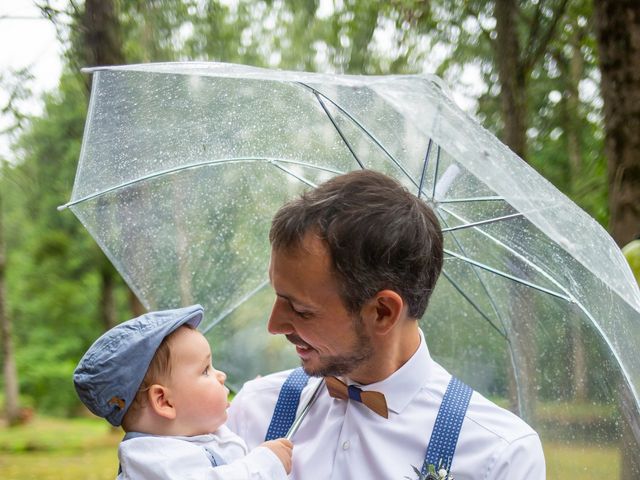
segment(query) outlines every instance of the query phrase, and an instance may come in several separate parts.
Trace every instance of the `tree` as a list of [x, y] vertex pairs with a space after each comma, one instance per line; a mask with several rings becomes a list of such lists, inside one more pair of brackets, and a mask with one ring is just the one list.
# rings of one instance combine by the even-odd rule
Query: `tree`
[[[115, 65], [124, 63], [124, 56], [122, 50], [122, 38], [119, 19], [115, 2], [111, 0], [85, 0], [85, 10], [80, 22], [82, 33], [81, 37], [84, 48], [82, 58], [88, 66], [98, 66]], [[106, 331], [117, 324], [117, 314], [115, 306], [114, 292], [117, 275], [116, 271], [106, 257], [96, 247], [96, 254], [98, 258], [101, 283], [100, 317]]]
[[[531, 155], [532, 164], [541, 171], [578, 204], [590, 206], [595, 204], [594, 199], [602, 200], [605, 195], [603, 184], [594, 184], [594, 168], [602, 166], [602, 150], [594, 139], [588, 117], [594, 107], [580, 102], [580, 82], [591, 75], [596, 68], [592, 45], [592, 37], [588, 23], [590, 16], [590, 5], [582, 1], [577, 1], [568, 6], [564, 19], [558, 26], [557, 36], [550, 44], [541, 66], [533, 72], [537, 77], [535, 98], [541, 99], [532, 101], [534, 108], [540, 105], [540, 121], [533, 120], [533, 126], [539, 137], [547, 140], [532, 138], [534, 150]], [[574, 399], [583, 402], [588, 401], [588, 381], [589, 375], [585, 342], [584, 326], [572, 320], [567, 322], [568, 338], [571, 343], [573, 379], [571, 394]], [[550, 162], [554, 165], [554, 175], [551, 174]], [[553, 102], [547, 99], [553, 94]], [[557, 161], [564, 158], [568, 161]]]
[[[630, 242], [640, 233], [640, 135], [640, 35], [640, 3], [633, 0], [594, 0], [594, 11], [601, 75], [601, 92], [604, 104], [605, 148], [608, 164], [610, 232], [620, 247]], [[638, 431], [634, 437], [626, 421], [623, 433], [624, 453], [622, 463], [622, 478], [637, 478], [640, 473], [640, 462], [636, 456], [627, 452], [636, 452], [640, 441]], [[622, 410], [628, 415], [634, 412]]]
[[[530, 13], [519, 7], [517, 0], [496, 0], [494, 10], [496, 22], [496, 37], [493, 43], [501, 92], [501, 107], [503, 126], [503, 142], [523, 159], [527, 159], [527, 141], [526, 137], [527, 123], [527, 83], [532, 70], [539, 61], [556, 32], [556, 27], [565, 12], [567, 0], [553, 1], [540, 1], [536, 3], [534, 11]], [[527, 30], [518, 27], [519, 19], [529, 25]], [[527, 31], [527, 38], [522, 38], [522, 31]]]
[[62, 214], [55, 209], [68, 198], [78, 156], [86, 106], [83, 84], [78, 76], [66, 74], [62, 79], [57, 93], [46, 97], [44, 111], [40, 117], [32, 119], [27, 129], [22, 132], [14, 147], [16, 161], [9, 170], [12, 181], [3, 184], [6, 205], [5, 230], [10, 268], [7, 272], [8, 309], [13, 321], [21, 393], [32, 399], [39, 410], [68, 415], [74, 411], [77, 402], [72, 388], [59, 388], [68, 383], [77, 359], [102, 330], [97, 321], [100, 285], [95, 266], [94, 253], [95, 245], [82, 226], [70, 215]]
[[594, 0], [594, 14], [598, 44], [601, 78], [601, 92], [604, 103], [605, 149], [608, 162], [609, 202], [610, 218], [609, 230], [620, 247], [633, 240], [640, 232], [640, 135], [640, 41], [640, 3], [633, 0]]
[[3, 203], [3, 197], [2, 190], [0, 190], [0, 332], [2, 339], [2, 356], [4, 379], [5, 403], [5, 408], [7, 420], [9, 425], [14, 425], [19, 423], [20, 417], [19, 394], [18, 380], [14, 354], [11, 319], [7, 310], [5, 301], [6, 289], [5, 275], [6, 267], [5, 244], [4, 240]]
[[[531, 122], [531, 116], [528, 106], [532, 96], [531, 81], [532, 72], [539, 66], [545, 50], [557, 34], [557, 26], [564, 14], [567, 0], [541, 0], [533, 4], [509, 0], [482, 1], [468, 0], [450, 9], [442, 5], [432, 11], [444, 20], [435, 31], [438, 38], [453, 49], [450, 61], [444, 62], [440, 69], [440, 73], [447, 75], [449, 69], [475, 62], [479, 67], [488, 88], [479, 100], [479, 110], [507, 146], [524, 160], [529, 160], [527, 131]], [[535, 337], [535, 323], [510, 314], [511, 346], [516, 369], [511, 376], [511, 400], [514, 405], [517, 395], [520, 399], [521, 413], [527, 420], [533, 421], [538, 380], [534, 363], [536, 346]], [[511, 311], [519, 311], [519, 307], [514, 302]], [[516, 370], [520, 380], [516, 383]]]
[[[12, 318], [7, 305], [7, 262], [5, 233], [5, 210], [4, 197], [6, 190], [0, 186], [0, 330], [2, 359], [4, 380], [5, 410], [7, 421], [10, 427], [21, 422], [21, 411], [19, 399], [19, 386], [14, 347]], [[0, 81], [10, 94], [1, 112], [11, 118], [11, 125], [0, 134], [9, 136], [24, 127], [28, 120], [28, 116], [22, 113], [20, 103], [30, 96], [29, 81], [33, 78], [25, 69], [15, 73], [11, 79], [0, 78]], [[4, 160], [0, 156], [0, 185], [8, 181]]]

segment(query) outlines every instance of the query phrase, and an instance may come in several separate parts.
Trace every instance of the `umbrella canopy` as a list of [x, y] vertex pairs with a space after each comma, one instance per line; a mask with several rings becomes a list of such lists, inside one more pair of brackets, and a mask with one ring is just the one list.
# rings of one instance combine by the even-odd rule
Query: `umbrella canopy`
[[[448, 369], [482, 393], [517, 411], [541, 431], [544, 441], [578, 441], [581, 435], [616, 445], [626, 427], [640, 440], [640, 357], [636, 351], [640, 336], [640, 292], [623, 256], [605, 230], [452, 102], [440, 80], [431, 76], [343, 76], [277, 71], [217, 63], [166, 63], [93, 69], [93, 88], [79, 166], [69, 205], [147, 308], [170, 308], [197, 302], [206, 307], [202, 327], [211, 342], [220, 367], [227, 370], [232, 387], [259, 374], [298, 365], [294, 353], [281, 338], [268, 336], [265, 326], [273, 296], [267, 278], [269, 254], [268, 233], [271, 217], [282, 203], [332, 176], [359, 168], [375, 169], [394, 177], [435, 209], [444, 230], [446, 255], [444, 270], [422, 323], [431, 352]], [[576, 413], [575, 405], [587, 406], [583, 417]], [[565, 420], [567, 429], [556, 428]]]

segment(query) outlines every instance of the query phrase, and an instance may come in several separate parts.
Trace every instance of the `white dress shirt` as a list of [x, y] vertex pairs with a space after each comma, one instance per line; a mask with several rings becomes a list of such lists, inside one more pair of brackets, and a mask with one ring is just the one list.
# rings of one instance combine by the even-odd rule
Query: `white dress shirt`
[[[122, 472], [118, 475], [117, 480], [250, 480], [286, 480], [287, 476], [284, 467], [276, 455], [265, 447], [258, 447], [249, 452], [245, 442], [223, 425], [216, 433], [188, 437], [172, 436], [144, 436], [132, 438], [121, 442], [118, 452]], [[214, 468], [203, 447], [208, 447], [228, 463]]]
[[[417, 477], [412, 467], [421, 468], [437, 414], [451, 375], [430, 357], [422, 332], [420, 347], [407, 363], [383, 381], [364, 386], [362, 390], [375, 390], [385, 394], [390, 418], [384, 419], [359, 402], [338, 400], [329, 396], [325, 386], [293, 438], [294, 445], [292, 480], [351, 480], [359, 478], [400, 480]], [[461, 430], [450, 473], [457, 480], [545, 480], [545, 465], [541, 443], [536, 432], [518, 417], [494, 404], [475, 391], [471, 398]], [[284, 371], [247, 382], [232, 402], [227, 425], [244, 439], [251, 448], [263, 441], [282, 385], [291, 371]], [[320, 379], [311, 378], [302, 393], [298, 413], [308, 400]]]

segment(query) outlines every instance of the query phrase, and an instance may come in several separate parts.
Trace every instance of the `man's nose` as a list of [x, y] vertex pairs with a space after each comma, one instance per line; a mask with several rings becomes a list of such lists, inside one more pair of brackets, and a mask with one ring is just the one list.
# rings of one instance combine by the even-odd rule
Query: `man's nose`
[[225, 372], [217, 370], [216, 373], [217, 378], [220, 383], [223, 384], [225, 383], [227, 376]]
[[295, 332], [292, 325], [288, 318], [287, 311], [283, 308], [281, 299], [276, 299], [272, 308], [267, 327], [270, 334], [290, 334]]

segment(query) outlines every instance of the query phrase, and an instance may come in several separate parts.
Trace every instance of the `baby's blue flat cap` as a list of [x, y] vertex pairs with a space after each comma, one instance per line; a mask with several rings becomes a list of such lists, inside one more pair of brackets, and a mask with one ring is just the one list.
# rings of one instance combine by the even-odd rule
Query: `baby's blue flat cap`
[[76, 390], [81, 400], [91, 412], [106, 419], [114, 426], [120, 425], [125, 414], [135, 397], [156, 351], [163, 339], [182, 325], [187, 324], [197, 328], [203, 316], [203, 309], [199, 304], [188, 307], [170, 310], [151, 312], [118, 325], [99, 337], [81, 359], [74, 372], [73, 379]]

